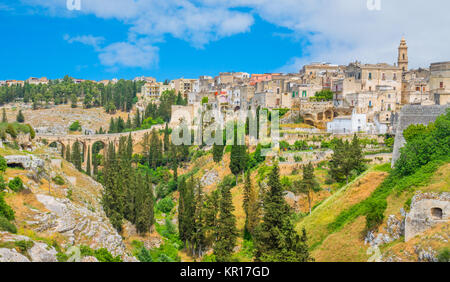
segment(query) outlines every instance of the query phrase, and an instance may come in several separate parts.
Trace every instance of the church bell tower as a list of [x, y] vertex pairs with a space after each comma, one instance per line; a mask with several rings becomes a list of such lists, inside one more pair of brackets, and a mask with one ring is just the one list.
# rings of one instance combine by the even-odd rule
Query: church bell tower
[[400, 67], [404, 73], [408, 71], [408, 45], [407, 47], [406, 41], [404, 37], [402, 37], [400, 45], [398, 49], [398, 67]]

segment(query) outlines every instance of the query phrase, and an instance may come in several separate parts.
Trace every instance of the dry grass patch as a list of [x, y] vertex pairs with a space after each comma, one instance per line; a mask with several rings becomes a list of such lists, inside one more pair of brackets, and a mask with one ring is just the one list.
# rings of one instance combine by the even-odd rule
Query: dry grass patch
[[308, 216], [298, 223], [296, 227], [297, 231], [301, 231], [303, 227], [307, 229], [308, 235], [309, 246], [315, 246], [324, 240], [328, 235], [328, 224], [334, 221], [340, 212], [367, 198], [381, 183], [387, 176], [387, 172], [373, 171], [368, 171], [359, 177], [354, 181], [341, 189], [327, 199]]
[[368, 246], [364, 245], [364, 242], [361, 238], [361, 233], [365, 227], [365, 217], [359, 217], [352, 223], [347, 225], [341, 230], [327, 237], [320, 246], [313, 251], [312, 255], [317, 262], [366, 262], [369, 257], [367, 253]]

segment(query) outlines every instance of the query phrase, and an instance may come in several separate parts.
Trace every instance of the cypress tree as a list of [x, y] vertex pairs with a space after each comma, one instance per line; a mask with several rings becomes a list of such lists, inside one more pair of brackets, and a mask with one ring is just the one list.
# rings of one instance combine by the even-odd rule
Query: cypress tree
[[222, 160], [225, 146], [223, 145], [217, 145], [215, 142], [213, 145], [213, 160], [217, 163], [221, 162]]
[[290, 209], [283, 197], [283, 189], [279, 179], [279, 168], [276, 162], [270, 174], [268, 183], [269, 189], [266, 193], [263, 204], [264, 214], [262, 222], [257, 228], [255, 233], [256, 241], [256, 261], [287, 262], [303, 262], [311, 260], [306, 243], [306, 236], [300, 237], [296, 232], [290, 218]]
[[71, 160], [75, 167], [76, 168], [80, 171], [82, 170], [82, 164], [81, 153], [80, 144], [77, 140], [77, 142], [75, 142], [72, 149], [72, 153]]
[[215, 239], [216, 241], [214, 245], [214, 253], [218, 262], [229, 262], [231, 258], [238, 234], [236, 227], [236, 219], [233, 213], [234, 207], [232, 202], [231, 187], [224, 185], [220, 188], [221, 190], [221, 195], [219, 211], [219, 216], [217, 224]]
[[150, 182], [148, 178], [143, 176], [139, 173], [137, 173], [136, 182], [137, 183], [136, 188], [137, 188], [136, 195], [136, 228], [138, 232], [142, 234], [150, 231], [151, 226], [154, 224], [154, 201], [153, 190]]
[[126, 124], [125, 128], [126, 126], [126, 129], [132, 129], [133, 128], [132, 125], [129, 113], [128, 115]]
[[135, 116], [133, 126], [134, 128], [138, 128], [141, 127], [141, 117], [140, 112], [138, 109], [137, 112]]
[[88, 149], [87, 164], [86, 171], [87, 175], [91, 176], [91, 149], [89, 145]]
[[168, 123], [166, 123], [164, 133], [164, 151], [165, 153], [169, 151], [169, 144], [170, 146], [169, 135], [170, 135], [169, 132]]
[[181, 242], [185, 242], [187, 237], [185, 224], [184, 220], [185, 216], [184, 202], [186, 195], [186, 181], [184, 177], [182, 177], [180, 183], [178, 187], [179, 194], [178, 213], [178, 223], [179, 235]]
[[204, 206], [204, 198], [201, 185], [198, 181], [196, 187], [195, 203], [194, 222], [192, 241], [193, 256], [201, 257], [206, 244], [205, 229]]
[[309, 213], [311, 214], [311, 210], [312, 194], [313, 192], [317, 192], [321, 189], [318, 183], [315, 179], [314, 172], [314, 168], [311, 162], [307, 165], [303, 166], [303, 179], [299, 181], [294, 182], [294, 187], [296, 191], [306, 195], [308, 199], [309, 207]]
[[117, 131], [115, 122], [113, 117], [111, 117], [110, 122], [109, 129], [108, 133], [116, 133]]
[[2, 111], [2, 123], [7, 123], [8, 121], [5, 108], [3, 108]]
[[23, 123], [25, 120], [25, 118], [22, 112], [22, 110], [19, 110], [19, 112], [16, 118], [16, 121], [20, 123]]
[[72, 154], [70, 144], [68, 144], [66, 148], [66, 154], [65, 159], [69, 162], [71, 162], [71, 152]]

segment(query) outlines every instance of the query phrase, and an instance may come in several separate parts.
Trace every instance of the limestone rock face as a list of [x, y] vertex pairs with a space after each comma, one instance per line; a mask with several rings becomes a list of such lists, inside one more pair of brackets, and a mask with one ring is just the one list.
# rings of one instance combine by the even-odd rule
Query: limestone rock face
[[0, 262], [30, 262], [30, 260], [26, 257], [23, 255], [19, 253], [14, 249], [1, 248], [0, 251]]
[[103, 211], [104, 210], [92, 211], [85, 207], [74, 203], [67, 199], [61, 198], [56, 198], [48, 195], [36, 194], [36, 198], [51, 212], [47, 213], [40, 213], [36, 214], [34, 220], [36, 221], [35, 230], [41, 232], [56, 232], [68, 237], [68, 245], [76, 245], [85, 244], [95, 249], [100, 248], [106, 248], [114, 255], [125, 255], [126, 249], [121, 237], [112, 226]]
[[219, 176], [217, 171], [213, 169], [213, 170], [206, 172], [202, 178], [201, 177], [201, 182], [202, 186], [208, 186], [217, 183], [219, 180]]
[[28, 251], [29, 256], [30, 256], [32, 261], [35, 262], [57, 262], [57, 260], [56, 256], [57, 252], [53, 247], [49, 247], [46, 243], [35, 242], [33, 247]]
[[42, 159], [28, 155], [8, 155], [10, 156], [5, 156], [6, 161], [8, 165], [15, 164], [20, 164], [24, 169], [36, 171], [40, 168], [43, 168], [45, 163]]
[[446, 192], [442, 193], [422, 193], [418, 192], [412, 199], [410, 211], [406, 216], [405, 231], [405, 241], [407, 241], [429, 229], [439, 223], [448, 222], [450, 218], [450, 193]]

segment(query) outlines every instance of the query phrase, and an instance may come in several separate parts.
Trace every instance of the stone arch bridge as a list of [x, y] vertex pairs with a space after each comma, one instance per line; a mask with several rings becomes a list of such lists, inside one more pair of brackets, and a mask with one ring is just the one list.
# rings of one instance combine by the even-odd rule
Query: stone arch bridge
[[[143, 140], [145, 135], [151, 133], [152, 129], [159, 130], [164, 129], [164, 125], [155, 125], [148, 129], [130, 132], [122, 133], [106, 134], [84, 135], [36, 135], [36, 141], [41, 142], [47, 141], [45, 142], [49, 145], [54, 143], [58, 144], [62, 146], [62, 153], [64, 157], [66, 154], [66, 149], [69, 145], [71, 148], [74, 143], [78, 142], [82, 145], [83, 159], [83, 167], [87, 168], [87, 158], [89, 150], [92, 150], [93, 145], [98, 142], [102, 143], [105, 146], [111, 143], [117, 148], [121, 137], [127, 137], [131, 134], [134, 143], [141, 142], [139, 141]], [[90, 167], [92, 168], [92, 162]]]

